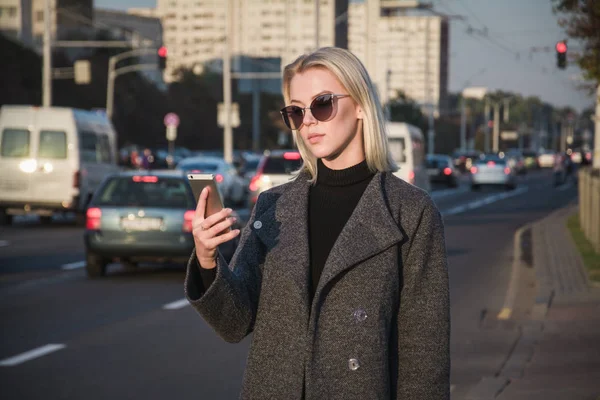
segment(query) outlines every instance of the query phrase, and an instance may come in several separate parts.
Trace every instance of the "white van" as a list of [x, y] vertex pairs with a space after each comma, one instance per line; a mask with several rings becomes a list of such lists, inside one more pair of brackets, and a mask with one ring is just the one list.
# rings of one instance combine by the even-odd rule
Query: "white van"
[[86, 206], [94, 191], [106, 175], [119, 170], [116, 158], [116, 135], [111, 123], [103, 113], [68, 108], [5, 105], [0, 108], [0, 224], [11, 224], [13, 215], [35, 214], [40, 215], [42, 222], [49, 222], [53, 213], [75, 212], [81, 222]]
[[399, 168], [395, 175], [408, 182], [429, 192], [431, 188], [425, 165], [425, 152], [424, 137], [421, 130], [417, 127], [410, 124], [399, 122], [386, 122], [389, 148], [392, 155]]

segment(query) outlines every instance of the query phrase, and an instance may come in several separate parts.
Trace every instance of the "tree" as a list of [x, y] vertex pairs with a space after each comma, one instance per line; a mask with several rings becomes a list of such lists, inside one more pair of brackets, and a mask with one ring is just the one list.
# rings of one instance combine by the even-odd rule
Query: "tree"
[[426, 130], [426, 119], [419, 105], [414, 100], [410, 98], [402, 91], [397, 91], [396, 97], [390, 100], [390, 120], [392, 121], [405, 122], [417, 126], [423, 130]]
[[579, 40], [582, 46], [581, 50], [575, 52], [578, 65], [584, 72], [585, 79], [596, 83], [593, 88], [600, 84], [600, 1], [594, 0], [553, 0], [554, 5], [553, 9], [555, 13], [560, 15], [559, 21], [559, 25], [565, 28], [567, 33], [571, 38]]

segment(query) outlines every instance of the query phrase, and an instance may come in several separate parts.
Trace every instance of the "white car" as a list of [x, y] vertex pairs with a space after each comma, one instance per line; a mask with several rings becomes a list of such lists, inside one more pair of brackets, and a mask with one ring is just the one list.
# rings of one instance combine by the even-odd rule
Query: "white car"
[[538, 157], [538, 163], [541, 169], [542, 168], [553, 168], [555, 164], [556, 160], [556, 153], [553, 151], [545, 151], [541, 153], [540, 153]]
[[478, 160], [471, 168], [471, 190], [477, 190], [483, 185], [487, 185], [502, 186], [509, 190], [515, 189], [517, 183], [515, 170], [509, 166], [506, 160], [495, 155], [487, 155], [482, 159]]
[[180, 161], [177, 165], [177, 169], [185, 171], [186, 174], [191, 173], [195, 174], [202, 173], [207, 173], [216, 175], [217, 186], [225, 204], [240, 205], [246, 200], [246, 195], [245, 182], [243, 178], [239, 176], [237, 171], [233, 165], [218, 157], [199, 156], [186, 158]]

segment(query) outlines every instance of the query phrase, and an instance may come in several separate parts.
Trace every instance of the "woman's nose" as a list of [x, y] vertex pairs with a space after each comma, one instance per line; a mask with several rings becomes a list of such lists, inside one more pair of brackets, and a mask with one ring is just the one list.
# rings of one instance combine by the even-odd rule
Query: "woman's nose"
[[306, 108], [304, 111], [303, 121], [303, 125], [309, 125], [314, 124], [318, 122], [318, 120], [314, 117], [310, 108]]

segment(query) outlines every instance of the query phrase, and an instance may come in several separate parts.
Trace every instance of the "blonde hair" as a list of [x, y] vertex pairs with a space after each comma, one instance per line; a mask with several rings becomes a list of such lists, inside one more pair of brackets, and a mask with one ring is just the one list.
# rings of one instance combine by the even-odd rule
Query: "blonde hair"
[[[286, 104], [290, 104], [290, 84], [292, 79], [296, 74], [301, 73], [313, 68], [323, 68], [333, 73], [351, 97], [361, 108], [363, 113], [362, 126], [366, 162], [371, 171], [396, 171], [398, 168], [388, 149], [387, 133], [383, 111], [375, 88], [364, 65], [354, 54], [347, 50], [335, 47], [323, 47], [311, 53], [302, 55], [284, 68], [282, 85], [284, 99]], [[307, 170], [311, 176], [311, 182], [316, 182], [317, 174], [317, 160], [308, 149], [300, 137], [297, 130], [293, 130], [293, 137], [303, 159], [303, 165], [301, 170]]]

